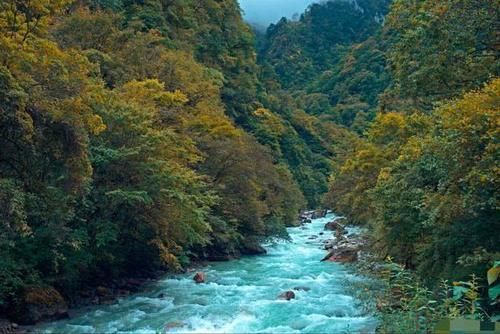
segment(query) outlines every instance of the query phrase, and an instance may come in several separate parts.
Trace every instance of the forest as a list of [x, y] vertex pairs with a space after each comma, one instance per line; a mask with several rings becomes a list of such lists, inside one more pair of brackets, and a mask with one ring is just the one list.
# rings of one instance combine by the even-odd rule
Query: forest
[[[151, 275], [158, 271], [181, 272], [194, 262], [232, 259], [264, 252], [261, 243], [288, 238], [287, 227], [297, 226], [300, 210], [328, 208], [347, 217], [350, 223], [370, 230], [372, 253], [380, 260], [391, 258], [432, 291], [444, 280], [467, 283], [472, 274], [481, 276], [494, 265], [500, 274], [500, 222], [499, 205], [500, 173], [500, 71], [498, 29], [500, 6], [497, 0], [386, 0], [326, 1], [311, 5], [298, 19], [282, 19], [261, 33], [244, 22], [237, 0], [5, 0], [0, 5], [0, 313], [18, 319], [31, 288], [56, 289], [68, 302], [81, 290], [117, 278]], [[500, 279], [481, 291], [483, 308], [496, 313], [500, 305]]]

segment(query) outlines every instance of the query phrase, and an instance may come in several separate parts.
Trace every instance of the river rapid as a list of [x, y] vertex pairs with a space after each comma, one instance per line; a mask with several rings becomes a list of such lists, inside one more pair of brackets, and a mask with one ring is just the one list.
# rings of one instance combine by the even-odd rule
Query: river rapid
[[[355, 275], [340, 264], [320, 261], [326, 253], [322, 248], [323, 241], [332, 237], [331, 232], [323, 230], [324, 225], [335, 217], [330, 213], [326, 218], [314, 219], [310, 225], [288, 229], [292, 242], [281, 242], [266, 246], [269, 254], [262, 256], [248, 257], [228, 262], [213, 263], [202, 269], [206, 274], [207, 284], [196, 284], [192, 278], [194, 273], [166, 277], [146, 287], [143, 292], [119, 300], [113, 305], [97, 307], [77, 312], [71, 319], [44, 324], [35, 330], [47, 333], [163, 333], [167, 332], [190, 333], [343, 333], [373, 333], [377, 323], [376, 319], [365, 311], [362, 303], [349, 293], [363, 278]], [[295, 291], [296, 298], [289, 301], [276, 298], [283, 292], [296, 288], [309, 288]]]

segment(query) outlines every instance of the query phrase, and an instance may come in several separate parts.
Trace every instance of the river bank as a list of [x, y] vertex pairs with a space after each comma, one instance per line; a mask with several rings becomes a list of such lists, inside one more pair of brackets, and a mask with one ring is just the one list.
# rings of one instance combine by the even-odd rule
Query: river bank
[[[25, 302], [13, 306], [4, 311], [0, 310], [0, 334], [9, 333], [21, 333], [30, 332], [35, 325], [51, 321], [72, 318], [75, 313], [97, 306], [111, 305], [117, 302], [120, 298], [124, 298], [144, 290], [147, 285], [153, 284], [166, 275], [176, 274], [167, 270], [144, 271], [138, 275], [108, 280], [96, 280], [79, 289], [68, 294], [63, 294], [53, 287], [35, 287], [26, 289], [21, 299]], [[205, 267], [211, 263], [236, 260], [244, 256], [253, 256], [266, 254], [266, 250], [257, 240], [244, 240], [241, 249], [234, 251], [230, 254], [218, 255], [214, 253], [207, 253], [201, 258], [192, 258], [188, 267], [183, 268], [182, 272], [187, 273], [194, 272], [198, 269]], [[314, 218], [326, 213], [325, 209], [313, 214]]]
[[[51, 332], [52, 324], [58, 328], [68, 329], [58, 325], [66, 323], [74, 330], [72, 323], [83, 317], [86, 322], [92, 322], [92, 318], [89, 314], [100, 314], [100, 308], [117, 307], [128, 298], [141, 298], [137, 296], [147, 294], [145, 301], [152, 302], [156, 299], [161, 300], [168, 299], [169, 293], [161, 291], [152, 295], [151, 291], [158, 290], [158, 285], [165, 281], [165, 272], [148, 273], [148, 277], [123, 279], [119, 281], [114, 281], [107, 285], [98, 287], [88, 291], [83, 298], [76, 302], [73, 300], [66, 317], [55, 322], [46, 322], [33, 326], [21, 326], [4, 321], [3, 333], [30, 333], [44, 331]], [[353, 263], [359, 259], [363, 259], [366, 252], [366, 245], [367, 239], [359, 228], [346, 226], [344, 217], [337, 217], [323, 210], [303, 212], [299, 218], [299, 226], [289, 229], [291, 232], [292, 242], [297, 241], [294, 235], [299, 231], [304, 246], [308, 247], [313, 246], [321, 251], [321, 256], [316, 255], [314, 261], [320, 263], [329, 263], [336, 262], [340, 264]], [[193, 263], [181, 276], [183, 280], [192, 281], [194, 273], [201, 272], [207, 277], [206, 285], [214, 284], [214, 278], [211, 272], [213, 267], [225, 266], [219, 262], [198, 261]], [[309, 293], [316, 281], [311, 284], [297, 284], [276, 292], [275, 300], [290, 300], [302, 297], [304, 293]], [[363, 280], [356, 279], [354, 285], [346, 288], [359, 299], [359, 307], [364, 308], [363, 312], [367, 314], [374, 312], [374, 300], [366, 300], [364, 294], [359, 294], [360, 290], [365, 290], [369, 288], [359, 288], [364, 285]], [[172, 320], [160, 327], [166, 332], [175, 331], [185, 328], [189, 325], [184, 321]], [[352, 266], [342, 268], [351, 280], [356, 275], [356, 269]], [[333, 317], [341, 319], [345, 317], [342, 312], [336, 312]], [[252, 262], [252, 257], [244, 257], [241, 261]], [[89, 328], [82, 325], [77, 325], [77, 329], [84, 328], [86, 333]], [[177, 279], [178, 275], [169, 275], [168, 280]], [[274, 245], [267, 245], [267, 249], [271, 249], [271, 257]], [[239, 259], [233, 259], [229, 264]], [[193, 292], [187, 291], [186, 294]]]
[[[140, 291], [148, 284], [152, 284], [168, 274], [167, 270], [143, 271], [138, 275], [116, 279], [95, 279], [75, 290], [63, 293], [52, 287], [33, 287], [25, 290], [19, 303], [10, 307], [3, 315], [0, 308], [0, 332], [9, 332], [20, 331], [38, 323], [69, 318], [76, 311], [90, 307], [114, 304], [120, 298], [124, 298]], [[267, 254], [265, 248], [256, 240], [251, 239], [242, 241], [241, 248], [230, 253], [220, 252], [212, 252], [206, 253], [200, 258], [192, 258], [189, 267], [184, 268], [184, 272], [192, 272], [199, 268], [205, 267], [211, 262], [229, 261], [241, 258], [242, 256]], [[304, 223], [304, 219], [310, 220], [326, 216], [327, 210], [314, 210], [301, 213], [297, 222]]]

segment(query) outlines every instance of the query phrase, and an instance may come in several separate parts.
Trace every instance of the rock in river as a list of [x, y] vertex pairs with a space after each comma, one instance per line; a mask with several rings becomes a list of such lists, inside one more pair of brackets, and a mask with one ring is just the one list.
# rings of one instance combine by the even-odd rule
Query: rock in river
[[197, 284], [204, 283], [206, 278], [205, 279], [205, 274], [202, 272], [197, 272], [193, 278], [193, 279]]
[[349, 263], [357, 261], [358, 257], [358, 250], [356, 249], [344, 248], [346, 249], [336, 249], [329, 252], [321, 261], [327, 261], [345, 263]]
[[283, 299], [288, 301], [295, 298], [295, 293], [292, 291], [287, 291], [285, 292], [284, 292], [278, 296], [279, 299]]
[[334, 221], [329, 222], [326, 224], [325, 225], [325, 230], [336, 231], [342, 231], [345, 229], [343, 225], [334, 220]]

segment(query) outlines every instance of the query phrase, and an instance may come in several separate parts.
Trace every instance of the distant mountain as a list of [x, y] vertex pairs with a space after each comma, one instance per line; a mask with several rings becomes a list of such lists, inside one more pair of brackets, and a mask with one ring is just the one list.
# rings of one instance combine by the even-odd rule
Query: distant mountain
[[243, 11], [245, 20], [253, 26], [266, 29], [270, 24], [278, 22], [282, 17], [291, 18], [295, 15], [298, 15], [304, 12], [307, 7], [314, 2], [318, 2], [318, 0], [238, 0]]
[[[261, 43], [259, 55], [260, 63], [272, 71], [282, 87], [302, 97], [303, 107], [310, 114], [328, 114], [332, 120], [349, 127], [355, 125], [363, 129], [364, 120], [373, 116], [373, 109], [377, 103], [377, 96], [388, 86], [388, 76], [386, 72], [383, 51], [384, 44], [378, 36], [389, 8], [390, 0], [336, 0], [313, 4], [295, 21], [283, 19], [269, 27]], [[361, 113], [362, 120], [356, 121], [357, 113]]]

